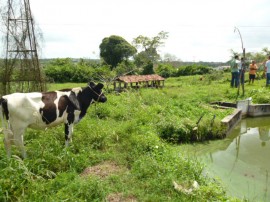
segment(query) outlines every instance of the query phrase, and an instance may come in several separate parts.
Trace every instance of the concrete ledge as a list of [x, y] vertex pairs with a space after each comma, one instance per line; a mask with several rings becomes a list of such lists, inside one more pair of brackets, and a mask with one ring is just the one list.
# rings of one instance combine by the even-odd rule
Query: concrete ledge
[[252, 117], [265, 116], [269, 116], [270, 114], [270, 104], [250, 104], [248, 107], [248, 116]]
[[242, 118], [242, 111], [239, 109], [235, 109], [233, 113], [232, 114], [227, 116], [221, 120], [221, 124], [225, 126], [226, 130], [225, 133], [226, 131], [226, 137], [229, 133], [234, 127]]
[[227, 116], [221, 120], [221, 124], [225, 126], [225, 129], [226, 137], [234, 127], [237, 123], [238, 124], [241, 119], [245, 117], [255, 117], [266, 116], [270, 116], [270, 104], [251, 104], [252, 97], [247, 99], [238, 101], [237, 104], [225, 102], [213, 102], [211, 103], [213, 107], [232, 108], [236, 108], [232, 114]]

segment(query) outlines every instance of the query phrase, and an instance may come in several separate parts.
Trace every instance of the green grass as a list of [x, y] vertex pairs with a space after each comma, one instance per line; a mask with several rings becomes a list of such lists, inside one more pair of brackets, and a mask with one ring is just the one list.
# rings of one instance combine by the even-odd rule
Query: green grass
[[[74, 129], [73, 141], [68, 149], [64, 147], [64, 127], [60, 126], [44, 131], [39, 131], [28, 129], [25, 135], [25, 142], [28, 158], [22, 161], [19, 152], [13, 147], [13, 155], [9, 160], [6, 156], [3, 144], [0, 144], [0, 201], [108, 201], [114, 199], [145, 201], [238, 201], [227, 196], [220, 183], [202, 174], [203, 165], [194, 158], [188, 156], [180, 151], [181, 144], [196, 141], [204, 141], [208, 139], [218, 139], [223, 137], [224, 132], [220, 123], [221, 119], [232, 112], [232, 110], [216, 109], [211, 107], [209, 103], [215, 101], [223, 101], [232, 102], [252, 96], [254, 103], [269, 102], [270, 92], [268, 88], [264, 87], [264, 80], [256, 80], [254, 85], [246, 85], [245, 96], [237, 96], [237, 89], [229, 88], [229, 73], [220, 75], [207, 75], [201, 81], [199, 76], [172, 78], [167, 79], [163, 89], [148, 89], [132, 90], [119, 94], [113, 93], [107, 94], [108, 101], [103, 104], [97, 104], [90, 107], [86, 116]], [[201, 187], [190, 195], [174, 190], [173, 181], [185, 185], [191, 184], [195, 179]], [[49, 90], [60, 89], [87, 85], [70, 83], [71, 84], [50, 84]], [[92, 171], [86, 176], [79, 175], [87, 168], [97, 168], [96, 172]], [[101, 175], [99, 171], [105, 172], [105, 176]], [[113, 167], [109, 162], [118, 166]], [[2, 133], [0, 139], [4, 139]], [[103, 164], [107, 165], [104, 170]], [[198, 126], [198, 130], [193, 129]]]

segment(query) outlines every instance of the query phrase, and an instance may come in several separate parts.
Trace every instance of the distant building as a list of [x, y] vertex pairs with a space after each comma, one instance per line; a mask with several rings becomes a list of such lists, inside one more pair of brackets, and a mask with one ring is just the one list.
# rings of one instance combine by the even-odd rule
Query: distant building
[[113, 86], [114, 84], [114, 90], [117, 91], [122, 91], [122, 90], [130, 87], [131, 88], [149, 87], [156, 88], [164, 87], [165, 79], [162, 77], [156, 74], [152, 74], [154, 75], [135, 75], [121, 76], [116, 79], [115, 80]]

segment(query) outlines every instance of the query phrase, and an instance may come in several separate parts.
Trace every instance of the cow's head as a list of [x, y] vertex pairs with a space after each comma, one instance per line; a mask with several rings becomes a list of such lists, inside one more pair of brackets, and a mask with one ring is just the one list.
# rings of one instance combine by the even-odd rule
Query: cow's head
[[97, 85], [93, 82], [89, 82], [88, 85], [92, 97], [95, 102], [103, 102], [103, 103], [107, 101], [107, 100], [106, 96], [102, 93], [102, 89], [104, 86], [103, 84], [99, 83]]

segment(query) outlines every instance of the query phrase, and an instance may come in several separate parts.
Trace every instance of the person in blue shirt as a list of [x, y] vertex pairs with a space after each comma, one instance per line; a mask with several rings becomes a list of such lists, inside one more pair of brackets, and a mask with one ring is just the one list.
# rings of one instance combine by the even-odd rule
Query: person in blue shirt
[[231, 87], [233, 87], [237, 88], [239, 84], [239, 62], [240, 64], [239, 60], [239, 56], [237, 55], [232, 59], [231, 64], [231, 76], [232, 74], [231, 81]]
[[265, 64], [266, 79], [266, 85], [267, 87], [270, 83], [270, 56], [268, 56], [268, 59]]

